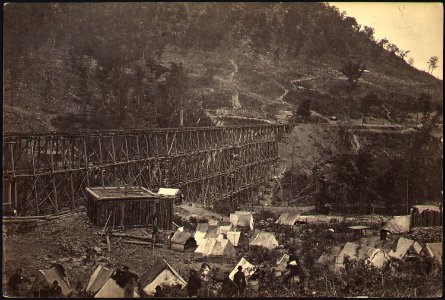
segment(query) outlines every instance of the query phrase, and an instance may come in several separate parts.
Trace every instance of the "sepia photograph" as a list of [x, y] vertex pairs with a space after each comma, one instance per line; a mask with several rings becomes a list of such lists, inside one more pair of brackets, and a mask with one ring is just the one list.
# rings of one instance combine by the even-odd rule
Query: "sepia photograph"
[[2, 296], [8, 298], [300, 298], [440, 298], [443, 294], [443, 2], [18, 2], [3, 3], [2, 196]]

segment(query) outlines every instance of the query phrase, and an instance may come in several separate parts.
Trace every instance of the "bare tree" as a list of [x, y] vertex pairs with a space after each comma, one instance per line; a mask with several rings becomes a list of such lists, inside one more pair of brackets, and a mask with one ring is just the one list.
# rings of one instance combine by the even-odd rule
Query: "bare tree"
[[408, 64], [412, 66], [414, 65], [414, 58], [410, 57], [408, 60]]

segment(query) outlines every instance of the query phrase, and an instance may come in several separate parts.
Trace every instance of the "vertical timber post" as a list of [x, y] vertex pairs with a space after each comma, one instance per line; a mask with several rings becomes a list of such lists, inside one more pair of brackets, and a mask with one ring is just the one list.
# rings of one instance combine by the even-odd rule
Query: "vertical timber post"
[[54, 171], [55, 171], [54, 166], [53, 150], [54, 142], [54, 138], [52, 135], [51, 139], [50, 156], [51, 167], [52, 173], [52, 180], [54, 199], [54, 203], [55, 213], [58, 213], [59, 208], [58, 207], [57, 191], [56, 184], [55, 180], [56, 182]]

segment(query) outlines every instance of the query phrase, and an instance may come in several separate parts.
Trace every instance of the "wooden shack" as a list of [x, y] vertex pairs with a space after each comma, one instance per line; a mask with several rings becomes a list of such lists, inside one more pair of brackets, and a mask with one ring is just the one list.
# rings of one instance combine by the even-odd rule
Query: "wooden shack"
[[108, 221], [108, 225], [113, 226], [135, 227], [136, 226], [151, 226], [155, 225], [164, 229], [170, 229], [173, 218], [173, 203], [174, 199], [170, 198], [161, 197], [156, 193], [142, 187], [122, 187], [94, 187], [86, 188], [88, 197], [87, 202], [87, 212], [88, 216], [93, 223], [98, 226], [104, 226]]
[[442, 226], [442, 211], [441, 207], [430, 205], [416, 205], [411, 208], [411, 228], [417, 227]]

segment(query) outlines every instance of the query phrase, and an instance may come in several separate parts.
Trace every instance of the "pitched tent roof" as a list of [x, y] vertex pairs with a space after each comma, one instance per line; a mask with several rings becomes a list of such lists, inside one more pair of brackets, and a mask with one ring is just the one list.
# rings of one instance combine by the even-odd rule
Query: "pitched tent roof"
[[344, 259], [347, 255], [351, 259], [365, 259], [369, 261], [372, 265], [380, 269], [389, 259], [385, 252], [381, 249], [375, 248], [371, 246], [361, 246], [355, 243], [347, 242], [336, 258], [335, 266], [338, 270], [338, 268], [343, 268], [344, 264]]
[[85, 291], [90, 293], [95, 294], [103, 287], [106, 282], [111, 276], [113, 274], [113, 270], [111, 269], [106, 268], [102, 265], [98, 265], [91, 276], [87, 284]]
[[411, 220], [410, 215], [406, 215], [402, 216], [394, 216], [390, 218], [383, 228], [384, 229], [392, 233], [404, 233], [409, 232]]
[[384, 265], [389, 259], [388, 255], [381, 249], [375, 249], [372, 253], [369, 258], [372, 265], [377, 268], [382, 268]]
[[255, 233], [254, 237], [250, 243], [248, 244], [251, 246], [258, 246], [266, 248], [271, 250], [277, 248], [278, 246], [278, 242], [273, 234], [269, 232], [260, 231], [256, 233]]
[[236, 256], [236, 251], [233, 245], [232, 245], [228, 239], [207, 238], [204, 243], [200, 244], [197, 248], [193, 254], [204, 257], [223, 257], [232, 258]]
[[253, 217], [251, 212], [238, 211], [234, 212], [236, 213], [230, 214], [230, 222], [233, 226], [248, 227], [252, 230], [253, 230]]
[[338, 255], [336, 259], [335, 264], [336, 268], [342, 268], [344, 265], [344, 259], [347, 255], [350, 259], [356, 259], [357, 257], [357, 253], [358, 245], [354, 243], [349, 242], [348, 241]]
[[275, 223], [278, 224], [283, 225], [287, 225], [291, 226], [295, 224], [299, 216], [299, 214], [295, 212], [283, 212], [280, 216], [276, 221]]
[[234, 278], [235, 273], [238, 271], [238, 266], [242, 266], [242, 270], [244, 273], [247, 280], [251, 275], [253, 275], [254, 274], [256, 267], [245, 259], [243, 256], [241, 259], [231, 272], [229, 275], [229, 277], [232, 281]]
[[289, 259], [289, 255], [287, 254], [285, 254], [277, 261], [276, 266], [276, 271], [280, 271], [282, 272], [286, 270], [287, 264]]
[[395, 259], [402, 260], [406, 257], [410, 250], [417, 254], [421, 253], [422, 248], [418, 242], [402, 237], [400, 237], [397, 242], [396, 250], [395, 251], [391, 249], [388, 254], [388, 256]]
[[169, 188], [159, 188], [158, 193], [159, 195], [164, 196], [177, 196], [180, 191], [179, 189]]
[[232, 229], [232, 224], [228, 224], [230, 225], [220, 226], [222, 225], [218, 226], [217, 230], [217, 234], [225, 233], [225, 234]]
[[227, 238], [234, 246], [238, 246], [240, 238], [240, 232], [228, 231], [227, 234]]
[[181, 244], [185, 244], [188, 240], [192, 238], [193, 239], [192, 235], [188, 232], [184, 231], [176, 231], [172, 238], [171, 237], [171, 241], [172, 243]]
[[206, 232], [196, 231], [194, 235], [194, 239], [195, 239], [198, 246], [204, 243], [205, 245], [206, 240], [205, 235], [206, 237]]
[[442, 247], [442, 243], [426, 243], [421, 251], [432, 257], [436, 260], [442, 265], [442, 251], [443, 251]]
[[[113, 272], [113, 273], [95, 295], [94, 298], [125, 298], [125, 292], [124, 287], [120, 286], [116, 281], [114, 277], [115, 274], [116, 276], [116, 272]], [[133, 294], [133, 298], [140, 298], [140, 297], [135, 287]]]
[[156, 286], [161, 285], [167, 285], [172, 286], [180, 284], [182, 288], [186, 286], [187, 282], [163, 259], [159, 257], [157, 257], [152, 265], [148, 269], [148, 271], [141, 276], [140, 282], [144, 292], [150, 295], [154, 294]]
[[45, 270], [39, 270], [39, 273], [44, 276], [43, 277], [46, 282], [50, 285], [52, 285], [54, 281], [56, 281], [57, 280], [62, 290], [62, 294], [65, 296], [69, 295], [72, 291], [68, 278], [63, 276], [60, 272], [56, 267], [55, 267]]

